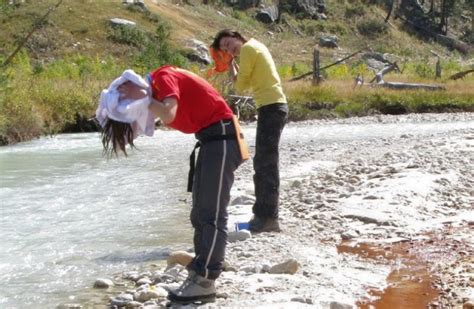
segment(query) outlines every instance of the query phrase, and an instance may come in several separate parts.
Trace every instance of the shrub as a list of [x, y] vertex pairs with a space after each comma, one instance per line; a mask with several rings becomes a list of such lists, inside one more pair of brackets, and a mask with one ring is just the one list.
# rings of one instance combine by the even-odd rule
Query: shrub
[[346, 7], [345, 12], [344, 14], [345, 18], [351, 18], [364, 16], [366, 12], [366, 8], [362, 5], [359, 3], [357, 3], [357, 4]]
[[157, 27], [155, 34], [150, 36], [151, 38], [138, 55], [135, 57], [134, 62], [135, 66], [141, 68], [141, 70], [149, 70], [166, 64], [170, 64], [182, 67], [186, 66], [188, 62], [186, 58], [183, 54], [185, 52], [180, 52], [172, 49], [170, 45], [169, 45], [170, 29], [169, 25], [165, 23], [160, 23]]
[[383, 21], [369, 18], [370, 19], [365, 19], [357, 23], [357, 29], [361, 35], [363, 35], [370, 38], [375, 38], [384, 34], [388, 33], [388, 27]]
[[137, 28], [133, 26], [123, 25], [116, 25], [109, 28], [109, 32], [108, 37], [111, 41], [118, 43], [130, 45], [137, 47], [143, 47], [149, 41], [146, 32]]

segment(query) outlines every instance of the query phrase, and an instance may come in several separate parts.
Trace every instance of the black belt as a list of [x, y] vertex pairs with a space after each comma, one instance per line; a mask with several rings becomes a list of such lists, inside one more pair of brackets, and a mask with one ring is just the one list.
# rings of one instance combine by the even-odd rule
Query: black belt
[[195, 153], [197, 148], [206, 143], [213, 141], [225, 140], [229, 140], [236, 139], [236, 135], [234, 132], [233, 134], [217, 135], [213, 136], [209, 136], [205, 138], [201, 139], [196, 143], [194, 148], [190, 156], [190, 168], [188, 176], [188, 183], [187, 190], [188, 192], [192, 192], [193, 182], [195, 167]]

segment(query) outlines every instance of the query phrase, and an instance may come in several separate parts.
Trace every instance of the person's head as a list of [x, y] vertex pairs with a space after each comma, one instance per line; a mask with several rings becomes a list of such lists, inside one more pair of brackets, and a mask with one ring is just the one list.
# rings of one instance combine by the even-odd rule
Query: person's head
[[101, 136], [103, 147], [103, 154], [109, 157], [115, 153], [116, 157], [121, 150], [127, 157], [126, 147], [128, 143], [131, 148], [136, 148], [133, 142], [135, 136], [132, 124], [118, 121], [108, 118], [101, 132]]
[[242, 45], [248, 41], [238, 32], [227, 29], [225, 29], [218, 32], [215, 37], [211, 47], [217, 50], [222, 50], [229, 53], [234, 56], [238, 56], [240, 54], [240, 50]]
[[154, 123], [149, 122], [150, 116], [148, 108], [150, 101], [150, 95], [148, 91], [149, 86], [146, 80], [132, 70], [128, 69], [123, 72], [121, 76], [115, 79], [110, 85], [108, 89], [104, 89], [101, 93], [98, 107], [96, 111], [96, 119], [99, 123], [102, 129], [101, 134], [104, 156], [118, 155], [122, 151], [127, 157], [126, 147], [128, 144], [132, 148], [136, 148], [133, 142], [138, 135], [145, 133], [154, 128]]
[[[111, 120], [110, 115], [105, 124], [101, 133], [104, 155], [109, 156], [113, 154], [117, 155], [121, 150], [127, 157], [126, 147], [128, 144], [132, 148], [136, 148], [133, 142], [134, 138], [136, 138], [137, 132], [136, 122], [129, 123], [112, 119]], [[133, 101], [142, 99], [147, 96], [146, 90], [142, 87], [130, 81], [127, 81], [116, 88], [120, 94], [120, 97], [118, 105], [121, 105], [120, 101], [124, 100]]]

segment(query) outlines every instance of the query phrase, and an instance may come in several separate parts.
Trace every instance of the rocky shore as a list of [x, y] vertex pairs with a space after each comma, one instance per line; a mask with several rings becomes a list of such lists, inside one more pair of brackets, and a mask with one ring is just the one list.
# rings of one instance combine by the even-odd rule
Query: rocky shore
[[[281, 171], [282, 177], [280, 219], [283, 231], [279, 233], [265, 233], [253, 235], [245, 231], [230, 233], [226, 261], [226, 269], [217, 282], [218, 296], [216, 302], [201, 307], [280, 308], [376, 308], [376, 302], [384, 301], [388, 289], [401, 288], [407, 283], [418, 295], [407, 299], [406, 308], [464, 308], [474, 308], [474, 113], [434, 114], [391, 116], [381, 116], [297, 123], [290, 123], [285, 131], [296, 125], [311, 128], [329, 124], [422, 123], [435, 123], [441, 127], [453, 121], [465, 121], [470, 124], [467, 128], [440, 133], [421, 133], [416, 131], [388, 137], [343, 141], [326, 145], [320, 142], [317, 136], [308, 140], [283, 140], [281, 148]], [[109, 281], [96, 283], [97, 287], [113, 287], [104, 292], [104, 306], [135, 308], [161, 308], [166, 306], [166, 289], [178, 285], [187, 276], [183, 265], [156, 264], [143, 265], [143, 269], [126, 271]], [[229, 229], [233, 229], [235, 222], [245, 222], [250, 218], [252, 201], [252, 164], [248, 161], [238, 170], [229, 212]], [[405, 269], [409, 274], [395, 281], [387, 280], [392, 275]], [[423, 285], [423, 290], [415, 290]]]

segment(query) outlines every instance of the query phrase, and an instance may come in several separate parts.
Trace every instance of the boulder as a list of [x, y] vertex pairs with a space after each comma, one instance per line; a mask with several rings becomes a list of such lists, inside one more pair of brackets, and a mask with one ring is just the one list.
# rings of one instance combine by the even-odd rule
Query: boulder
[[288, 12], [292, 14], [297, 14], [304, 18], [318, 19], [322, 18], [325, 11], [325, 4], [324, 0], [282, 0], [280, 3], [280, 9]]
[[167, 259], [167, 263], [168, 267], [171, 267], [177, 264], [184, 266], [187, 266], [192, 260], [194, 256], [191, 254], [185, 251], [173, 251]]
[[204, 42], [194, 39], [189, 39], [185, 41], [185, 46], [189, 51], [187, 55], [187, 58], [192, 61], [201, 63], [207, 65], [211, 63], [210, 55], [209, 54], [209, 50], [207, 46]]
[[96, 280], [94, 284], [94, 288], [108, 288], [114, 286], [113, 280], [100, 278]]
[[275, 22], [278, 18], [279, 11], [277, 5], [272, 5], [274, 6], [267, 7], [262, 9], [257, 13], [256, 18], [259, 21], [263, 23], [270, 24]]
[[112, 26], [126, 26], [135, 27], [136, 25], [136, 23], [135, 22], [120, 18], [113, 18], [111, 19], [110, 20], [110, 24], [111, 22]]
[[319, 40], [319, 44], [321, 47], [332, 48], [339, 48], [338, 44], [338, 40], [337, 36], [331, 35], [327, 36], [321, 36]]

